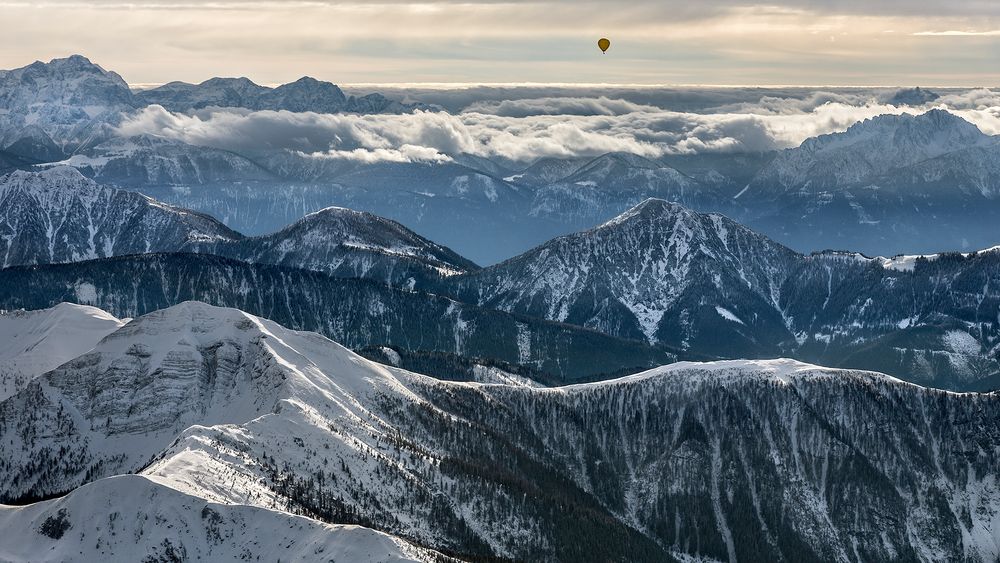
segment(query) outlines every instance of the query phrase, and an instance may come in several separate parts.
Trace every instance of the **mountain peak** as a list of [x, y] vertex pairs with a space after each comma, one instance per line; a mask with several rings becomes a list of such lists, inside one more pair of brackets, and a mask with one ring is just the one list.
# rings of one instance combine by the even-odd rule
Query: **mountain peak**
[[59, 165], [39, 169], [34, 171], [20, 170], [15, 170], [3, 176], [0, 176], [0, 186], [22, 184], [28, 182], [37, 182], [47, 184], [58, 184], [75, 183], [95, 184], [87, 178], [77, 169], [71, 166]]
[[976, 125], [946, 110], [935, 108], [921, 114], [883, 114], [854, 124], [845, 133], [835, 133], [815, 138], [826, 140], [829, 148], [838, 147], [864, 139], [881, 144], [892, 145], [911, 143], [922, 145], [934, 145], [940, 152], [947, 152], [979, 143], [988, 138]]
[[902, 105], [919, 106], [934, 101], [940, 97], [938, 93], [918, 87], [913, 88], [901, 89], [894, 93], [892, 97], [888, 100], [889, 104], [898, 106]]
[[54, 69], [84, 71], [96, 71], [102, 74], [107, 72], [101, 67], [95, 64], [85, 56], [76, 54], [65, 57], [52, 59], [48, 62], [36, 61], [24, 68], [28, 68], [36, 70], [47, 70]]
[[599, 228], [611, 227], [635, 220], [642, 220], [647, 221], [661, 219], [680, 214], [695, 214], [692, 211], [677, 203], [658, 198], [649, 198], [622, 213], [603, 224]]

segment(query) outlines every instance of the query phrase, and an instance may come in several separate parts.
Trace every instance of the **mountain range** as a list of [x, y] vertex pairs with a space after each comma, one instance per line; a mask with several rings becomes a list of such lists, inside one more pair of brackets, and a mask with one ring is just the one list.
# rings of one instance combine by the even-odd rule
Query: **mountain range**
[[[368, 361], [317, 334], [297, 332], [246, 313], [188, 302], [140, 317], [107, 336], [92, 350], [35, 380], [0, 405], [0, 497], [18, 502], [73, 490], [67, 496], [22, 508], [0, 507], [0, 529], [33, 538], [21, 553], [121, 553], [118, 549], [237, 557], [238, 552], [265, 553], [275, 533], [293, 548], [340, 549], [372, 543], [385, 557], [422, 553], [413, 544], [462, 558], [667, 561], [672, 560], [995, 560], [1000, 543], [993, 524], [1000, 512], [993, 457], [1000, 444], [997, 394], [957, 394], [925, 389], [877, 373], [827, 369], [786, 360], [678, 364], [613, 381], [557, 388], [445, 382]], [[328, 527], [323, 522], [362, 525], [404, 540], [354, 528]], [[178, 528], [166, 537], [156, 518]]]
[[[917, 254], [990, 247], [997, 243], [994, 226], [1000, 218], [996, 187], [1000, 175], [997, 139], [947, 110], [882, 115], [858, 123], [843, 132], [822, 135], [783, 151], [683, 154], [669, 154], [651, 159], [623, 152], [592, 157], [543, 158], [521, 163], [502, 158], [458, 153], [447, 155], [451, 162], [361, 162], [261, 147], [235, 152], [148, 136], [120, 138], [116, 128], [122, 118], [154, 103], [182, 113], [222, 107], [246, 111], [391, 113], [434, 108], [391, 101], [379, 95], [348, 97], [336, 85], [308, 78], [271, 89], [244, 78], [214, 78], [199, 84], [174, 83], [133, 93], [121, 77], [78, 55], [0, 73], [0, 170], [57, 162], [74, 166], [99, 182], [117, 184], [169, 203], [214, 215], [233, 229], [255, 236], [277, 231], [308, 213], [332, 206], [363, 210], [398, 221], [481, 264], [497, 263], [554, 237], [597, 226], [649, 198], [668, 199], [700, 212], [722, 213], [803, 254], [826, 249], [849, 249], [871, 255]], [[899, 108], [927, 103], [927, 92], [900, 91]]]
[[618, 338], [578, 326], [528, 317], [462, 303], [441, 295], [393, 287], [371, 280], [335, 278], [321, 272], [242, 262], [211, 255], [176, 253], [138, 255], [47, 266], [13, 267], [0, 270], [0, 309], [40, 309], [65, 301], [97, 306], [119, 317], [135, 317], [192, 299], [248, 311], [297, 329], [317, 331], [351, 347], [387, 346], [416, 351], [433, 351], [526, 365], [559, 382], [635, 371], [677, 360], [676, 351], [666, 346]]
[[159, 105], [169, 110], [183, 112], [208, 108], [243, 108], [253, 110], [329, 113], [351, 112], [358, 113], [398, 113], [425, 106], [399, 103], [376, 93], [360, 97], [346, 96], [341, 89], [334, 84], [309, 77], [303, 77], [293, 82], [272, 88], [256, 84], [246, 77], [236, 78], [213, 78], [196, 85], [182, 82], [173, 82], [160, 86], [135, 92], [134, 97], [144, 105]]
[[[958, 390], [994, 388], [1000, 381], [1000, 334], [993, 319], [1000, 295], [990, 282], [1000, 271], [1000, 251], [874, 259], [846, 251], [802, 255], [719, 214], [701, 214], [674, 203], [652, 199], [595, 228], [555, 239], [510, 260], [484, 268], [390, 220], [363, 212], [333, 207], [309, 215], [273, 234], [245, 238], [206, 216], [163, 205], [133, 193], [99, 186], [65, 166], [36, 173], [15, 172], [0, 184], [11, 204], [6, 212], [8, 266], [69, 262], [122, 255], [122, 260], [43, 268], [10, 268], [0, 273], [11, 289], [0, 298], [0, 306], [38, 308], [69, 300], [101, 307], [119, 316], [133, 317], [190, 299], [238, 308], [302, 329], [316, 330], [352, 347], [392, 346], [413, 352], [440, 352], [520, 364], [542, 371], [542, 378], [605, 377], [675, 359], [792, 357], [835, 367], [872, 369], [926, 385]], [[582, 348], [603, 338], [606, 353], [587, 366], [581, 357], [596, 358]], [[125, 226], [107, 235], [105, 224]], [[90, 201], [131, 201], [117, 206]], [[147, 257], [124, 255], [166, 253]]]

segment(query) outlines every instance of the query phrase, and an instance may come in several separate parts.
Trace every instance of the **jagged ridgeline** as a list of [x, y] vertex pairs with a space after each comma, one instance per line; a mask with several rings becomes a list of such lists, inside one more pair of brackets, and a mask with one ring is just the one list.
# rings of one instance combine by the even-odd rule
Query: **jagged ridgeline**
[[613, 337], [589, 329], [463, 304], [442, 296], [393, 288], [368, 280], [334, 278], [319, 272], [247, 263], [210, 255], [188, 254], [152, 254], [67, 264], [0, 269], [0, 307], [36, 309], [67, 301], [96, 305], [120, 318], [133, 317], [191, 300], [238, 308], [297, 329], [318, 331], [350, 347], [386, 345], [412, 350], [444, 351], [470, 357], [482, 357], [532, 366], [561, 380], [581, 378], [628, 368], [639, 369], [672, 362], [677, 357], [670, 349]]
[[[100, 342], [93, 350], [45, 375], [0, 404], [0, 494], [5, 500], [41, 497], [97, 480], [44, 508], [52, 522], [41, 548], [81, 549], [110, 540], [115, 528], [78, 533], [88, 519], [107, 522], [114, 511], [159, 513], [159, 503], [128, 505], [75, 501], [111, 486], [101, 477], [131, 470], [162, 485], [217, 502], [283, 510], [330, 522], [365, 525], [462, 558], [581, 561], [747, 560], [752, 561], [995, 561], [999, 553], [994, 523], [1000, 515], [996, 457], [1000, 444], [1000, 397], [996, 394], [958, 394], [926, 389], [875, 373], [826, 369], [786, 360], [676, 364], [619, 380], [556, 388], [445, 382], [370, 362], [317, 335], [290, 330], [239, 311], [188, 302], [135, 320]], [[173, 541], [204, 554], [203, 531], [178, 531]], [[161, 528], [152, 526], [131, 541], [146, 542]]]

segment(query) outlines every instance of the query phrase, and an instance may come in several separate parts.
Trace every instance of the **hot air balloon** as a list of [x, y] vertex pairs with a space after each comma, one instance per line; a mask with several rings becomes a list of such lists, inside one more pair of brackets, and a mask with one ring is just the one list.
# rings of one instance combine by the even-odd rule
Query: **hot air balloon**
[[609, 39], [605, 38], [600, 38], [598, 41], [598, 45], [602, 52], [602, 53], [606, 53], [609, 48], [611, 43]]

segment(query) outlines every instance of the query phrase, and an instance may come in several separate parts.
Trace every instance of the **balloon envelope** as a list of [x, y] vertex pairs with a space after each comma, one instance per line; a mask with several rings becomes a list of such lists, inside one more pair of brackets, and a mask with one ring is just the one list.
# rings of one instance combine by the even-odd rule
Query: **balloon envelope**
[[602, 52], [606, 52], [610, 46], [610, 41], [606, 38], [602, 38], [598, 40], [598, 45]]

